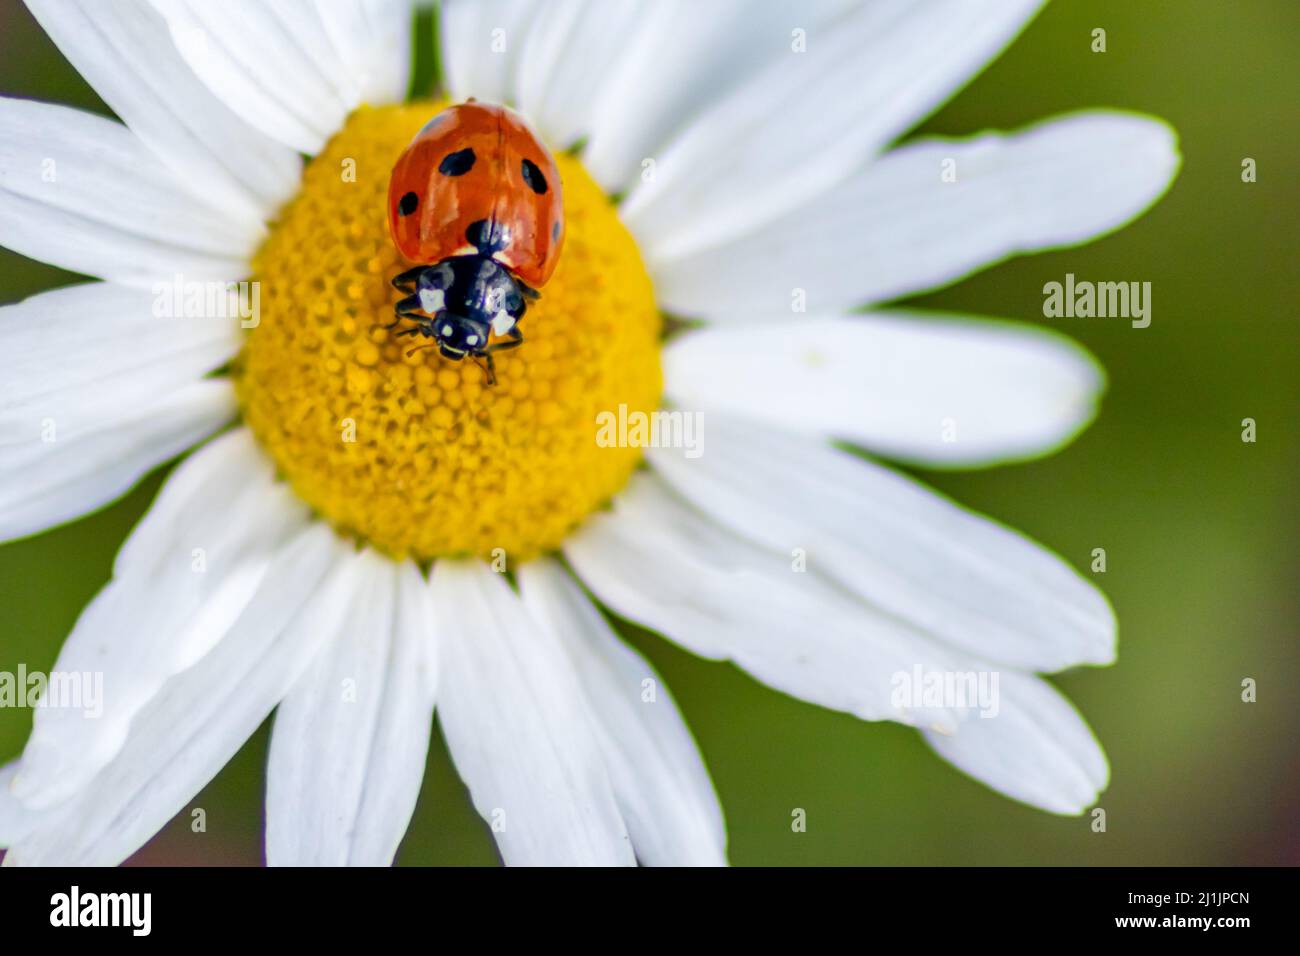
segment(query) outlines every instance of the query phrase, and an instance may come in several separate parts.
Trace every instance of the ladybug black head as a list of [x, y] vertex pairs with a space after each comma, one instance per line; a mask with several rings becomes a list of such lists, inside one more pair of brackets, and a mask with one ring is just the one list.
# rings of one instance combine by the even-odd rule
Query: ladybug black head
[[[434, 340], [428, 348], [436, 347], [444, 357], [454, 360], [465, 358], [485, 359], [489, 384], [495, 382], [491, 353], [519, 345], [524, 340], [517, 325], [527, 309], [527, 298], [536, 298], [538, 293], [516, 280], [507, 268], [490, 257], [478, 254], [447, 258], [433, 265], [416, 267], [396, 277], [392, 283], [408, 295], [396, 304], [397, 324], [404, 320], [416, 322], [415, 327], [399, 331], [397, 335], [415, 335]], [[489, 339], [495, 335], [499, 341], [489, 345]]]

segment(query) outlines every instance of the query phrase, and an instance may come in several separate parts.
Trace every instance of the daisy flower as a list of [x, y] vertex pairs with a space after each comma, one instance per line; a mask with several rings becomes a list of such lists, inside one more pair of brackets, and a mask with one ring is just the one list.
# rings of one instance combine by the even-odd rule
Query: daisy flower
[[[405, 0], [254, 2], [27, 0], [42, 26], [121, 122], [50, 104], [0, 99], [0, 244], [92, 279], [0, 309], [0, 538], [29, 536], [109, 504], [156, 467], [189, 449], [117, 556], [111, 581], [82, 613], [53, 670], [103, 675], [103, 715], [40, 706], [24, 753], [0, 772], [0, 839], [8, 864], [118, 864], [176, 816], [274, 711], [267, 777], [265, 853], [270, 864], [390, 864], [416, 804], [435, 707], [455, 765], [508, 864], [720, 864], [727, 858], [723, 813], [681, 713], [648, 663], [617, 637], [604, 612], [641, 624], [705, 658], [729, 660], [776, 690], [863, 718], [915, 724], [939, 756], [1003, 794], [1053, 813], [1080, 814], [1107, 783], [1107, 763], [1088, 726], [1041, 674], [1115, 658], [1115, 620], [1103, 596], [1056, 555], [839, 442], [902, 462], [963, 468], [1040, 455], [1067, 442], [1093, 418], [1103, 373], [1071, 342], [1027, 327], [878, 306], [1020, 253], [1088, 241], [1136, 217], [1167, 188], [1179, 161], [1171, 130], [1148, 118], [1108, 111], [1077, 112], [1023, 130], [895, 143], [1005, 47], [1041, 5], [1035, 0], [825, 0], [796, 10], [781, 2], [446, 2], [439, 13], [444, 99], [406, 104], [413, 14]], [[495, 388], [470, 364], [407, 351], [388, 328], [397, 294], [388, 281], [404, 268], [387, 233], [385, 189], [396, 156], [437, 109], [471, 97], [515, 107], [554, 151], [563, 182], [567, 238], [559, 269], [525, 319], [526, 345], [499, 357]], [[999, 713], [987, 720], [947, 699], [898, 700], [897, 674], [996, 672]], [[661, 409], [699, 418], [696, 448], [596, 441], [602, 414], [651, 415]], [[251, 319], [191, 290], [244, 280], [258, 305]]]

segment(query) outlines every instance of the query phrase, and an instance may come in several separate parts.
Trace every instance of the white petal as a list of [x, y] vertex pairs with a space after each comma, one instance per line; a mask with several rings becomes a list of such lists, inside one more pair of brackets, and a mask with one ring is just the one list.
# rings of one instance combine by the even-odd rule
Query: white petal
[[[757, 312], [789, 316], [795, 289], [802, 291], [805, 307], [812, 313], [894, 298], [950, 283], [1012, 255], [1085, 242], [1118, 228], [1142, 213], [1165, 192], [1180, 164], [1175, 133], [1159, 121], [1129, 114], [1097, 111], [1066, 116], [1011, 134], [987, 133], [968, 140], [925, 140], [896, 150], [842, 184], [742, 238], [684, 256], [649, 254], [664, 306], [684, 313], [747, 319]], [[957, 181], [945, 181], [950, 169]]]
[[0, 447], [39, 443], [51, 422], [56, 426], [55, 440], [95, 430], [104, 424], [155, 410], [159, 401], [227, 363], [238, 351], [242, 341], [238, 320], [218, 317], [155, 317], [153, 310], [159, 298], [147, 290], [97, 282], [66, 287], [40, 294], [12, 306], [0, 307]]
[[586, 134], [594, 102], [599, 98], [596, 86], [604, 84], [617, 59], [625, 53], [625, 45], [610, 38], [634, 35], [647, 10], [643, 0], [610, 3], [587, 0], [551, 0], [524, 35], [508, 96], [545, 140], [557, 148], [568, 148]]
[[[643, 171], [642, 161], [656, 157], [669, 140], [706, 107], [733, 91], [763, 67], [790, 54], [793, 28], [818, 30], [850, 8], [855, 0], [827, 0], [793, 11], [785, 0], [711, 0], [706, 5], [690, 0], [659, 0], [638, 4], [590, 0], [574, 31], [563, 40], [570, 55], [561, 56], [538, 98], [543, 98], [542, 115], [553, 109], [571, 119], [573, 132], [566, 144], [582, 133], [591, 133], [583, 152], [584, 166], [611, 192], [624, 192]], [[528, 106], [520, 83], [520, 106]], [[542, 22], [533, 33], [542, 33], [548, 24]], [[624, 42], [610, 42], [611, 37], [626, 38]]]
[[81, 431], [60, 435], [56, 421], [49, 422], [51, 440], [4, 446], [0, 463], [0, 541], [24, 537], [90, 513], [122, 496], [150, 471], [203, 440], [236, 415], [237, 403], [232, 385], [225, 379], [210, 379], [182, 387], [131, 414], [95, 422]]
[[[705, 5], [686, 0], [552, 0], [530, 23], [513, 77], [512, 99], [549, 141], [563, 148], [591, 135], [584, 149], [584, 166], [612, 193], [624, 190], [640, 170], [640, 163], [703, 105], [737, 86], [762, 65], [790, 51], [790, 11], [780, 0], [714, 0]], [[801, 22], [827, 22], [853, 1], [833, 0], [801, 15]]]
[[469, 789], [475, 808], [490, 824], [507, 865], [631, 865], [635, 860], [578, 684], [563, 649], [551, 634], [534, 623], [503, 577], [472, 561], [438, 561], [433, 572], [432, 588], [440, 652], [439, 714], [441, 726], [456, 768]]
[[[585, 0], [550, 0], [545, 11], [523, 37], [508, 97], [528, 118], [533, 127], [554, 144], [565, 147], [570, 139], [555, 133], [573, 118], [554, 115], [545, 108], [551, 79], [567, 67], [570, 73], [579, 72], [589, 84], [592, 75], [582, 66], [576, 66], [588, 51], [584, 35], [599, 22], [629, 22], [626, 18], [636, 5], [618, 3], [589, 6]], [[621, 13], [622, 21], [608, 19]], [[606, 51], [613, 44], [604, 44]]]
[[10, 847], [31, 829], [33, 822], [33, 816], [12, 793], [11, 782], [19, 767], [19, 760], [14, 760], [0, 767], [0, 847]]
[[114, 865], [136, 851], [207, 784], [253, 733], [340, 625], [341, 595], [348, 593], [343, 576], [344, 548], [327, 527], [316, 522], [279, 548], [261, 586], [231, 629], [207, 657], [169, 680], [132, 722], [130, 735], [116, 758], [66, 802], [43, 811], [29, 811], [28, 830], [11, 849], [5, 865]]
[[895, 699], [894, 675], [909, 674], [918, 666], [928, 671], [964, 670], [966, 661], [911, 626], [847, 595], [819, 574], [817, 552], [809, 551], [809, 571], [799, 572], [791, 555], [770, 552], [743, 540], [682, 500], [657, 475], [639, 474], [615, 500], [613, 511], [593, 515], [563, 548], [579, 577], [603, 603], [624, 617], [654, 629], [702, 657], [731, 660], [763, 682], [789, 695], [870, 720], [887, 720], [952, 729], [963, 716], [951, 710]]
[[297, 190], [302, 164], [296, 153], [261, 134], [221, 103], [188, 67], [174, 45], [163, 17], [145, 0], [116, 0], [111, 5], [87, 0], [25, 0], [35, 18], [76, 69], [135, 134], [174, 172], [180, 182], [196, 195], [241, 221], [254, 226], [272, 213]]
[[413, 15], [412, 0], [314, 0], [314, 7], [339, 58], [339, 65], [357, 89], [357, 98], [353, 105], [360, 103], [379, 104], [401, 102], [406, 96], [410, 73]]
[[0, 244], [21, 253], [79, 273], [141, 284], [183, 273], [192, 279], [236, 279], [247, 272], [246, 262], [263, 234], [260, 226], [232, 221], [226, 214], [198, 200], [124, 125], [92, 114], [54, 105], [0, 97]]
[[932, 466], [980, 465], [1043, 454], [1069, 441], [1093, 420], [1105, 374], [1088, 353], [1065, 337], [1030, 326], [952, 316], [878, 312], [859, 316], [792, 317], [784, 322], [718, 325], [681, 335], [664, 352], [666, 394], [680, 409], [734, 413], [786, 428], [849, 440], [886, 455]]
[[518, 65], [536, 7], [533, 0], [447, 0], [441, 7], [440, 38], [445, 82], [452, 100], [456, 102], [472, 97], [489, 102], [506, 103], [511, 102]]
[[876, 0], [837, 20], [806, 29], [806, 52], [799, 52], [793, 36], [785, 54], [744, 85], [696, 117], [688, 128], [656, 157], [655, 177], [641, 182], [625, 203], [622, 211], [652, 266], [664, 260], [685, 258], [699, 250], [744, 233], [784, 213], [800, 209], [861, 166], [867, 158], [927, 114], [1001, 50], [1043, 2], [1035, 0]]
[[592, 712], [592, 720], [618, 804], [639, 860], [649, 865], [724, 865], [726, 838], [721, 808], [697, 747], [662, 679], [644, 659], [621, 640], [573, 580], [552, 558], [526, 564], [519, 572], [521, 595], [534, 620], [542, 624], [564, 645]]
[[310, 670], [297, 683], [277, 711], [268, 764], [266, 854], [270, 865], [354, 865], [389, 866], [416, 806], [432, 724], [434, 677], [427, 648], [430, 638], [428, 590], [414, 565], [401, 565], [368, 551], [356, 558], [350, 609], [335, 641], [323, 649]]
[[[222, 4], [192, 3], [185, 0], [150, 0], [159, 13], [165, 17], [176, 49], [194, 74], [228, 107], [261, 133], [302, 153], [317, 153], [332, 131], [340, 127], [347, 112], [343, 101], [277, 13], [277, 5], [226, 0]], [[302, 10], [314, 15], [314, 8], [304, 6]], [[316, 31], [324, 32], [317, 19]]]
[[[790, 695], [867, 719], [889, 719], [920, 726], [939, 754], [985, 783], [1010, 796], [1054, 812], [1079, 812], [1106, 783], [1105, 758], [1080, 718], [1050, 686], [1033, 677], [945, 647], [899, 620], [849, 596], [823, 579], [817, 552], [809, 551], [806, 572], [793, 573], [791, 559], [743, 542], [679, 499], [653, 475], [637, 475], [611, 511], [596, 515], [565, 545], [565, 553], [584, 582], [619, 615], [656, 630], [702, 656], [731, 659], [760, 680]], [[985, 681], [993, 699], [931, 701], [898, 691], [921, 693], [926, 681], [947, 676]]]
[[195, 74], [231, 109], [264, 134], [308, 155], [319, 152], [328, 138], [341, 127], [348, 113], [365, 100], [390, 103], [403, 97], [409, 68], [411, 4], [400, 0], [331, 0], [324, 2], [282, 4], [237, 0], [214, 4], [200, 0], [150, 0], [167, 21], [175, 46]]
[[924, 736], [938, 754], [979, 781], [1015, 799], [1058, 814], [1079, 814], [1092, 805], [1110, 779], [1106, 759], [1089, 728], [1068, 700], [1044, 680], [1030, 675], [1004, 671], [1000, 676], [1000, 708], [995, 717], [966, 719], [953, 735], [945, 735], [927, 731]]
[[408, 563], [399, 568], [392, 657], [383, 711], [371, 749], [370, 768], [352, 841], [350, 863], [384, 865], [390, 864], [414, 811], [424, 776], [438, 678], [436, 645], [434, 641], [432, 601], [426, 582], [414, 565]]
[[700, 509], [740, 535], [785, 557], [795, 548], [805, 549], [808, 563], [878, 607], [955, 646], [979, 656], [1025, 670], [1052, 671], [1082, 663], [1110, 663], [1114, 656], [1116, 621], [1102, 593], [1059, 558], [1025, 537], [953, 504], [913, 480], [811, 438], [714, 414], [707, 416], [701, 456], [688, 460], [678, 450], [648, 448], [648, 458], [658, 471]]
[[39, 709], [23, 758], [23, 770], [14, 783], [15, 794], [31, 807], [46, 807], [67, 799], [116, 755], [126, 741], [132, 720], [169, 678], [205, 655], [220, 639], [259, 587], [276, 548], [304, 521], [305, 509], [285, 486], [274, 481], [272, 470], [245, 428], [221, 437], [187, 459], [168, 480], [156, 502], [118, 554], [112, 580], [85, 610], [61, 650], [54, 671], [101, 673], [107, 705], [101, 718], [89, 721], [72, 709]]
[[0, 522], [0, 539], [28, 535], [94, 510], [124, 493], [145, 473], [214, 432], [235, 415], [234, 391], [227, 380], [200, 380], [206, 373], [226, 362], [240, 349], [239, 321], [219, 317], [154, 317], [153, 310], [161, 300], [148, 291], [99, 282], [46, 292], [0, 310]]

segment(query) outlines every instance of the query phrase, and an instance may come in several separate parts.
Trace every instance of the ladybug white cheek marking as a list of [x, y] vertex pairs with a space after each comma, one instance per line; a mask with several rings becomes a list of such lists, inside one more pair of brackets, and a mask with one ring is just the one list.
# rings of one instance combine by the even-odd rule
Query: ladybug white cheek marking
[[507, 334], [514, 326], [516, 322], [515, 318], [510, 315], [505, 311], [501, 310], [496, 313], [493, 318], [491, 323], [493, 331], [499, 336]]
[[445, 304], [445, 291], [440, 289], [421, 289], [419, 293], [421, 308], [426, 312], [432, 315], [443, 309]]

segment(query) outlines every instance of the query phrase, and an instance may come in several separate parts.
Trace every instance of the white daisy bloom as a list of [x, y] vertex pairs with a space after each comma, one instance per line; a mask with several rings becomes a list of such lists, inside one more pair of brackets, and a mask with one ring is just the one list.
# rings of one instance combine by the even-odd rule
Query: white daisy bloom
[[[1054, 813], [1080, 814], [1107, 784], [1108, 763], [1085, 722], [1041, 674], [1114, 661], [1116, 624], [1105, 598], [1065, 562], [1035, 543], [832, 441], [912, 464], [974, 466], [1045, 454], [1091, 421], [1104, 379], [1094, 360], [1066, 339], [1024, 326], [868, 306], [946, 284], [1012, 255], [1087, 241], [1129, 222], [1163, 194], [1180, 162], [1172, 130], [1151, 119], [1099, 109], [1020, 130], [892, 145], [1001, 51], [1040, 7], [1040, 0], [830, 0], [803, 6], [752, 0], [621, 2], [444, 2], [439, 35], [448, 102], [473, 98], [515, 106], [555, 152], [564, 178], [569, 241], [558, 273], [521, 325], [530, 341], [502, 358], [495, 389], [470, 364], [404, 353], [382, 329], [394, 302], [383, 196], [392, 159], [436, 105], [405, 105], [413, 18], [407, 1], [27, 0], [41, 25], [122, 122], [48, 104], [0, 98], [0, 245], [94, 279], [0, 308], [0, 540], [28, 536], [106, 506], [156, 467], [191, 447], [117, 557], [111, 581], [80, 617], [53, 670], [104, 674], [103, 716], [39, 707], [24, 754], [0, 771], [0, 839], [8, 864], [118, 864], [191, 801], [272, 711], [265, 848], [269, 863], [389, 865], [416, 805], [435, 706], [455, 765], [508, 864], [724, 864], [724, 817], [691, 733], [649, 664], [618, 637], [597, 604], [708, 658], [728, 660], [783, 693], [864, 718], [915, 724], [942, 758], [1005, 795]], [[619, 408], [622, 393], [701, 417], [700, 448], [596, 448], [593, 410]], [[177, 280], [260, 281], [260, 322], [159, 318], [159, 297]], [[916, 673], [998, 672], [1000, 712], [988, 720], [948, 701], [898, 703], [895, 676]], [[699, 322], [659, 346], [660, 311]], [[497, 542], [515, 579], [495, 572]]]

